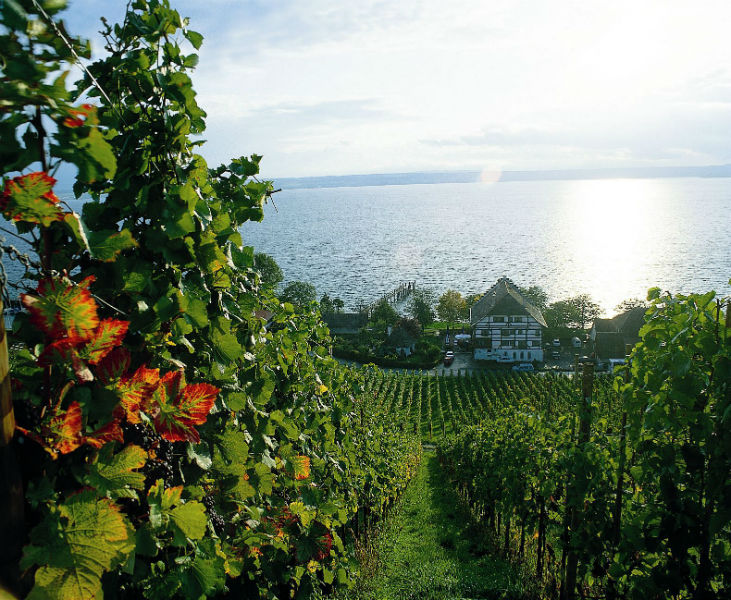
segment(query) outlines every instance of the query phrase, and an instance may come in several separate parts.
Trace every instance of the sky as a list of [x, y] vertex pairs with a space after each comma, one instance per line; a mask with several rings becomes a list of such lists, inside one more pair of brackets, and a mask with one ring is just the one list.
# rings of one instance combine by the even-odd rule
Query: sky
[[[190, 28], [205, 35], [198, 66], [192, 76], [199, 103], [208, 115], [203, 154], [212, 166], [251, 153], [263, 154], [262, 173], [268, 177], [463, 170], [514, 170], [731, 164], [731, 42], [731, 3], [727, 0], [580, 0], [306, 0], [177, 0], [171, 5], [190, 20]], [[69, 31], [92, 39], [95, 57], [104, 53], [96, 32], [101, 14], [113, 22], [122, 18], [125, 3], [120, 0], [72, 0], [64, 17]]]

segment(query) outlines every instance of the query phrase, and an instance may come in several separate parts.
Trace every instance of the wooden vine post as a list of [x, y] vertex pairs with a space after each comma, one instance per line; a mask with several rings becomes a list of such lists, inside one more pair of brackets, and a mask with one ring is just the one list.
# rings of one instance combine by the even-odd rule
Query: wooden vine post
[[[620, 434], [620, 443], [618, 463], [617, 484], [615, 495], [615, 504], [613, 524], [613, 542], [616, 548], [619, 543], [621, 524], [622, 505], [624, 481], [624, 474], [626, 463], [626, 437], [627, 415], [626, 409], [623, 409], [622, 416]], [[626, 344], [625, 349], [627, 369], [624, 374], [624, 380], [628, 383], [630, 376], [629, 367], [632, 348], [632, 344]]]
[[[562, 592], [562, 597], [566, 600], [570, 600], [576, 597], [577, 572], [579, 555], [574, 545], [577, 532], [581, 526], [582, 518], [583, 492], [579, 497], [579, 491], [583, 488], [583, 484], [587, 474], [579, 471], [574, 480], [574, 492], [578, 495], [575, 499], [575, 506], [571, 516], [568, 545], [569, 543], [569, 551], [567, 556], [565, 588]], [[579, 417], [578, 448], [582, 453], [590, 438], [592, 404], [592, 395], [594, 379], [594, 365], [590, 363], [583, 363], [582, 390]]]
[[22, 481], [11, 443], [15, 429], [15, 422], [11, 390], [9, 367], [9, 352], [4, 323], [2, 300], [0, 298], [0, 592], [3, 585], [12, 590], [17, 586], [19, 576], [17, 565], [25, 538], [23, 508], [23, 492]]
[[3, 313], [4, 307], [0, 298], [0, 331], [0, 447], [7, 447], [12, 439], [15, 429], [15, 422], [11, 391], [9, 373], [9, 353], [5, 329]]

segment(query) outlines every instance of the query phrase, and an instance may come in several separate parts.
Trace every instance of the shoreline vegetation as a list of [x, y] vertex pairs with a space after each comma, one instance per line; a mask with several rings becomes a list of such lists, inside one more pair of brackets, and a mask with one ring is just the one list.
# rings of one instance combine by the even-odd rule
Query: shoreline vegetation
[[694, 167], [658, 167], [554, 170], [519, 171], [454, 171], [366, 174], [355, 174], [338, 176], [286, 177], [276, 179], [277, 183], [287, 189], [305, 189], [320, 188], [428, 184], [455, 183], [541, 181], [597, 179], [664, 178], [702, 177], [706, 178], [731, 177], [731, 165], [711, 165]]

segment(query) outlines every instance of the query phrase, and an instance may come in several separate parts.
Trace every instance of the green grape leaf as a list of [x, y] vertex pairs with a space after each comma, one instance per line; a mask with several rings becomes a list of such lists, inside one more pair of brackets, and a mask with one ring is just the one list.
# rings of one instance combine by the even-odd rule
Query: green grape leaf
[[113, 497], [136, 497], [134, 490], [140, 490], [144, 488], [145, 474], [135, 470], [142, 468], [147, 460], [147, 454], [141, 447], [134, 445], [127, 446], [120, 452], [114, 455], [112, 453], [112, 444], [107, 444], [102, 448], [97, 462], [90, 464], [87, 476], [88, 483], [96, 489]]
[[186, 570], [182, 576], [182, 581], [183, 587], [191, 597], [206, 597], [213, 596], [218, 592], [222, 590], [226, 579], [225, 561], [222, 557], [213, 553], [211, 558], [205, 558], [202, 556], [196, 556], [192, 563], [190, 568]]
[[81, 216], [74, 212], [64, 213], [64, 221], [71, 231], [79, 246], [84, 250], [90, 251], [89, 241], [88, 238], [90, 234], [81, 217]]
[[78, 147], [81, 152], [71, 152], [66, 158], [78, 166], [78, 179], [89, 183], [113, 177], [116, 171], [116, 158], [111, 147], [97, 128], [91, 128], [87, 137], [77, 140]]
[[211, 335], [211, 339], [216, 349], [223, 357], [229, 361], [235, 361], [243, 354], [244, 349], [234, 334], [224, 332], [219, 329], [213, 329]]
[[173, 524], [182, 532], [185, 537], [192, 539], [201, 539], [205, 534], [207, 523], [207, 518], [204, 505], [196, 501], [189, 501], [184, 504], [178, 506], [170, 512], [170, 517]]
[[101, 576], [122, 563], [135, 547], [134, 530], [110, 499], [96, 499], [92, 491], [85, 491], [69, 498], [66, 502], [55, 507], [31, 532], [31, 544], [26, 547], [22, 563], [24, 568], [35, 564], [40, 566], [35, 575], [35, 584], [28, 598], [34, 600], [46, 599], [73, 600], [83, 598], [102, 598]]
[[197, 50], [199, 50], [203, 41], [203, 35], [195, 31], [189, 30], [185, 32], [185, 36], [193, 46]]
[[185, 313], [197, 328], [205, 327], [209, 322], [206, 303], [201, 300], [194, 298], [189, 300]]
[[124, 250], [139, 246], [132, 236], [130, 231], [125, 228], [118, 232], [113, 230], [106, 230], [91, 232], [88, 237], [92, 258], [106, 262], [111, 262], [115, 260], [118, 254]]

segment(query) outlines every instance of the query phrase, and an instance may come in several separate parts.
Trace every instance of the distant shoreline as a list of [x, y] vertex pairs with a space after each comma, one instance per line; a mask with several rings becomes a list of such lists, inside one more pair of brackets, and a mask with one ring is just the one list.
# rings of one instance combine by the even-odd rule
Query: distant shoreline
[[692, 177], [707, 178], [716, 178], [731, 177], [731, 165], [719, 165], [715, 166], [681, 167], [606, 168], [602, 169], [578, 169], [523, 171], [463, 171], [421, 172], [305, 177], [286, 177], [274, 179], [275, 187], [286, 189], [303, 189], [423, 184], [497, 182], [563, 180], [611, 179], [684, 178]]

